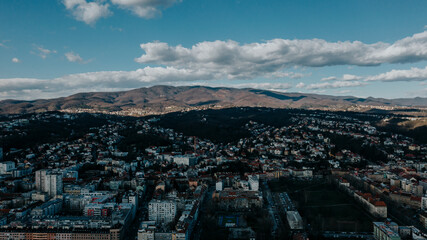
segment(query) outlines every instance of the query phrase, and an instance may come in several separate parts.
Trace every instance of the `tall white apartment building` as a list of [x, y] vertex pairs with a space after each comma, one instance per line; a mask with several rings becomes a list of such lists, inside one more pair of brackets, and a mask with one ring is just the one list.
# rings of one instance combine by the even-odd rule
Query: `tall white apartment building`
[[46, 191], [50, 197], [54, 197], [58, 195], [62, 195], [63, 191], [63, 177], [62, 173], [47, 173], [46, 176]]
[[223, 191], [223, 180], [218, 180], [216, 183], [216, 191]]
[[254, 191], [259, 191], [259, 176], [257, 175], [252, 175], [248, 176], [248, 182], [251, 190]]
[[53, 172], [50, 170], [45, 169], [41, 170], [37, 170], [35, 175], [36, 189], [39, 191], [48, 193], [49, 197], [54, 197], [58, 195], [62, 195], [63, 191], [63, 183], [62, 181], [63, 177], [62, 173], [58, 172]]
[[48, 171], [49, 170], [43, 169], [41, 170], [36, 171], [35, 176], [36, 189], [39, 191], [43, 192], [47, 192], [46, 189], [46, 175]]
[[148, 209], [149, 219], [150, 221], [154, 221], [157, 223], [166, 223], [166, 224], [171, 222], [175, 219], [177, 211], [177, 206], [176, 202], [168, 200], [151, 200], [149, 204]]

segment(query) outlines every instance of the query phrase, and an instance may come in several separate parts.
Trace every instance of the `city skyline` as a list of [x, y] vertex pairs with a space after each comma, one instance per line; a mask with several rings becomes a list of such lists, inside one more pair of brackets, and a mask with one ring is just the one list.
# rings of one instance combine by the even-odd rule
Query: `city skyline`
[[279, 91], [392, 98], [411, 97], [427, 97], [427, 20], [424, 13], [427, 9], [427, 3], [422, 1], [407, 2], [401, 1], [321, 1], [271, 1], [268, 5], [260, 1], [213, 1], [173, 0], [161, 1], [131, 0], [110, 0], [100, 1], [78, 0], [52, 1], [1, 1], [0, 9], [0, 99], [32, 99], [61, 97], [80, 92], [97, 91], [116, 91], [158, 85], [196, 85], [267, 89]]

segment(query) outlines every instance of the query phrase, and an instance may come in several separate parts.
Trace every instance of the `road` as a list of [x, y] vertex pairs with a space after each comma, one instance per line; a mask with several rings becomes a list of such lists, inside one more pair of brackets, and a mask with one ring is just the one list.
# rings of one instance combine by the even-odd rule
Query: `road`
[[201, 204], [199, 211], [199, 217], [197, 223], [194, 228], [192, 236], [191, 235], [190, 239], [195, 240], [200, 240], [201, 238], [202, 232], [201, 223], [203, 218], [206, 214], [206, 208], [208, 204], [208, 202], [212, 200], [212, 195], [214, 190], [214, 186], [210, 186], [205, 194], [206, 194], [202, 203]]
[[137, 235], [139, 227], [141, 222], [147, 219], [148, 219], [148, 206], [149, 198], [148, 194], [145, 194], [142, 199], [136, 212], [136, 215], [134, 220], [129, 227], [126, 232], [124, 239], [128, 240], [132, 240], [137, 239]]
[[284, 229], [286, 228], [282, 220], [277, 207], [274, 200], [271, 192], [266, 181], [263, 181], [263, 190], [265, 194], [267, 201], [267, 207], [273, 223], [273, 227], [272, 234], [275, 239], [279, 238], [278, 237], [279, 231]]

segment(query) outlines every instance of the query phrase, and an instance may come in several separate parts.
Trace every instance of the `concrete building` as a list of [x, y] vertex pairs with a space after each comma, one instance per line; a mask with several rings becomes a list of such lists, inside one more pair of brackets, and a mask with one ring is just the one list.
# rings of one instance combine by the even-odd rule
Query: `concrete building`
[[37, 190], [42, 192], [46, 192], [46, 175], [48, 171], [49, 170], [43, 169], [35, 172], [35, 176], [36, 188]]
[[399, 240], [401, 239], [398, 233], [398, 226], [396, 223], [392, 222], [375, 222], [373, 223], [374, 229], [374, 238], [377, 240]]
[[251, 175], [249, 176], [248, 177], [248, 181], [250, 189], [250, 190], [255, 191], [259, 191], [259, 179], [258, 175]]
[[171, 222], [175, 219], [177, 212], [177, 205], [174, 201], [166, 200], [160, 201], [162, 200], [151, 200], [149, 204], [148, 209], [149, 219], [150, 221], [154, 221], [157, 223], [164, 223], [166, 224]]
[[223, 189], [223, 182], [224, 181], [220, 180], [216, 182], [216, 191], [222, 191]]
[[372, 194], [368, 193], [363, 193], [359, 191], [355, 191], [354, 194], [354, 198], [361, 203], [364, 208], [368, 210], [371, 214], [377, 217], [383, 218], [387, 218], [387, 206], [385, 202], [381, 201], [378, 199], [373, 197]]
[[119, 240], [123, 238], [122, 236], [121, 229], [99, 229], [96, 231], [82, 230], [74, 232], [61, 230], [61, 231], [44, 230], [32, 229], [31, 230], [25, 229], [14, 229], [10, 230], [0, 230], [0, 239], [12, 239], [17, 240], [32, 239], [46, 239], [81, 240], [95, 240], [93, 239], [102, 240]]
[[122, 198], [122, 203], [128, 203], [133, 204], [137, 209], [138, 205], [138, 194], [134, 192], [129, 193], [125, 194]]
[[[15, 162], [9, 161], [5, 161], [7, 162], [0, 162], [0, 174], [5, 174], [9, 172], [13, 169], [15, 168]], [[0, 153], [1, 155], [1, 151]], [[0, 159], [1, 161], [1, 157]]]
[[259, 192], [251, 191], [229, 190], [225, 190], [221, 191], [215, 191], [212, 196], [212, 198], [216, 204], [220, 209], [228, 211], [232, 210], [245, 211], [252, 209], [255, 207], [262, 207], [262, 197]]
[[50, 173], [46, 174], [46, 181], [45, 183], [46, 187], [45, 192], [47, 192], [50, 197], [54, 197], [58, 195], [62, 195], [63, 191], [63, 183], [62, 181], [63, 177], [61, 173]]
[[173, 160], [176, 164], [181, 165], [194, 166], [197, 162], [197, 158], [191, 155], [178, 155], [173, 157]]
[[287, 211], [286, 213], [287, 219], [290, 229], [295, 230], [299, 229], [303, 229], [303, 223], [302, 218], [298, 212], [299, 211]]
[[423, 196], [421, 200], [421, 209], [426, 210], [427, 210], [427, 194]]
[[31, 199], [34, 201], [39, 201], [46, 202], [49, 198], [49, 197], [47, 193], [35, 192], [31, 194]]
[[419, 217], [420, 221], [426, 229], [427, 227], [427, 212], [424, 212], [420, 213]]
[[57, 214], [62, 210], [62, 206], [63, 204], [62, 199], [53, 199], [55, 200], [51, 200], [35, 208], [31, 211], [31, 215], [34, 216], [53, 216]]
[[138, 240], [155, 240], [156, 224], [156, 222], [154, 221], [143, 221], [141, 224], [137, 234]]

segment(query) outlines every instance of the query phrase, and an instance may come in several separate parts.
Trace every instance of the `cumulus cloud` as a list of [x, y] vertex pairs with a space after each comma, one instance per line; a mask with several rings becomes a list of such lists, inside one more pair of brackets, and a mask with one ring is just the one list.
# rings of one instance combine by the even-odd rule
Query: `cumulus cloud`
[[367, 83], [359, 81], [337, 81], [333, 82], [328, 82], [316, 83], [310, 84], [306, 86], [306, 89], [312, 90], [321, 89], [343, 88], [346, 87], [355, 87], [367, 85]]
[[67, 52], [69, 53], [65, 53], [65, 56], [69, 62], [75, 62], [82, 63], [84, 62], [82, 58], [81, 58], [79, 54], [72, 52]]
[[354, 75], [348, 74], [344, 74], [341, 78], [341, 80], [346, 81], [351, 81], [358, 80], [362, 79], [362, 77]]
[[413, 67], [413, 68], [405, 70], [396, 70], [394, 69], [388, 72], [375, 75], [369, 76], [365, 78], [365, 81], [381, 81], [385, 82], [402, 81], [422, 81], [427, 80], [427, 67], [423, 68], [417, 68]]
[[[63, 0], [63, 3], [67, 10], [70, 11], [74, 18], [79, 21], [85, 22], [86, 24], [93, 25], [101, 18], [105, 18], [110, 16], [114, 13], [110, 9], [110, 3], [122, 9], [128, 10], [135, 14], [136, 16], [147, 19], [156, 17], [161, 15], [163, 10], [171, 6], [176, 3], [181, 2], [181, 0], [109, 0], [107, 3], [107, 0]], [[120, 31], [122, 29], [116, 29]]]
[[54, 54], [58, 52], [55, 50], [50, 50], [45, 48], [41, 46], [35, 45], [33, 45], [34, 49], [34, 51], [30, 52], [39, 56], [43, 59], [46, 59], [50, 54]]
[[343, 74], [342, 77], [337, 78], [336, 76], [325, 77], [320, 80], [323, 81], [330, 81], [334, 80], [345, 81], [350, 81], [361, 80], [363, 77], [355, 75], [349, 74]]
[[180, 2], [180, 0], [111, 0], [112, 3], [120, 7], [121, 8], [129, 10], [138, 16], [142, 18], [147, 18], [147, 19], [162, 15], [161, 14], [161, 10], [167, 8], [171, 6], [175, 3]]
[[14, 59], [13, 57], [11, 61], [14, 63], [19, 63], [20, 61], [18, 58], [14, 57]]
[[337, 78], [334, 76], [326, 78], [322, 78], [321, 81], [335, 80], [344, 81], [351, 81], [362, 80], [366, 82], [375, 81], [389, 82], [406, 81], [427, 81], [427, 66], [424, 68], [419, 68], [413, 67], [409, 69], [405, 69], [401, 70], [397, 69], [393, 69], [393, 70], [375, 75], [363, 76], [359, 76], [348, 74], [344, 74], [341, 78]]
[[[225, 41], [201, 42], [187, 48], [181, 45], [171, 46], [162, 42], [154, 42], [144, 43], [140, 45], [145, 54], [135, 59], [136, 63], [153, 64], [200, 69], [200, 68], [223, 72], [231, 79], [245, 79], [275, 73], [287, 68], [298, 66], [309, 67], [318, 67], [340, 65], [374, 66], [386, 63], [406, 63], [427, 60], [427, 31], [396, 41], [392, 44], [381, 42], [367, 44], [359, 41], [331, 42], [320, 39], [296, 40], [282, 39], [275, 39], [264, 42], [243, 44], [231, 40]], [[354, 76], [347, 75], [349, 79]]]
[[294, 87], [299, 88], [303, 88], [307, 85], [305, 83], [301, 82], [299, 83]]
[[320, 80], [322, 81], [329, 81], [338, 79], [334, 76], [329, 76], [331, 77], [325, 77]]
[[98, 19], [112, 15], [112, 13], [109, 9], [109, 4], [101, 0], [90, 1], [82, 0], [63, 0], [63, 4], [65, 5], [66, 9], [70, 11], [74, 18], [79, 21], [85, 22], [86, 24], [93, 25]]

